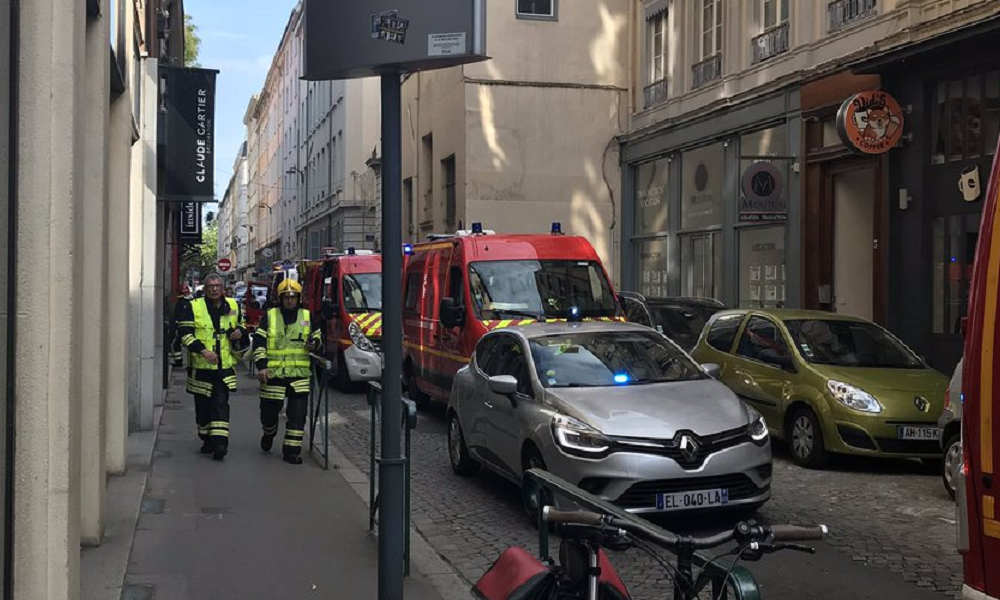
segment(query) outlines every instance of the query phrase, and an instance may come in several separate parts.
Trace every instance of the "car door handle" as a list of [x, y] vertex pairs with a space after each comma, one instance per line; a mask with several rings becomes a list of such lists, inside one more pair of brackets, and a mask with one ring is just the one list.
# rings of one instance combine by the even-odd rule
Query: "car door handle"
[[483, 404], [488, 408], [494, 408], [494, 405], [487, 401], [484, 401]]

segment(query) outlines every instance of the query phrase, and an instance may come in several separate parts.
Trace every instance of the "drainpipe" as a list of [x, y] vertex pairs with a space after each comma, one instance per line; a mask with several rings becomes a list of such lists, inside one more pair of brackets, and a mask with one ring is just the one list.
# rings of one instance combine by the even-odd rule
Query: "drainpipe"
[[[16, 326], [15, 288], [9, 276], [6, 293], [7, 311], [6, 363], [6, 388], [4, 392], [5, 427], [4, 436], [4, 482], [3, 528], [2, 599], [9, 600], [13, 598], [13, 548], [14, 520], [13, 509], [14, 487], [15, 416], [15, 348]], [[19, 0], [11, 0], [9, 10], [9, 82], [8, 166], [7, 257], [4, 267], [9, 275], [14, 273], [16, 263], [17, 181], [16, 177], [18, 160], [17, 148], [18, 106], [19, 87], [18, 83], [19, 37]]]

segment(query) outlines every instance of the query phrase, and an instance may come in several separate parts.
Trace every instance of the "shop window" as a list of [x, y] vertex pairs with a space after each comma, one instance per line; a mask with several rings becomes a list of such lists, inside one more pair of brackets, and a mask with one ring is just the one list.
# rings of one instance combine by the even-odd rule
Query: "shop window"
[[1000, 132], [1000, 69], [982, 75], [978, 74], [959, 79], [938, 82], [933, 89], [932, 138], [931, 163], [936, 164], [973, 158], [994, 152]]
[[557, 20], [557, 4], [558, 0], [516, 0], [516, 17], [524, 19], [553, 20]]
[[721, 235], [719, 231], [680, 235], [681, 259], [681, 295], [706, 298], [719, 298], [722, 289], [721, 248]]
[[752, 132], [741, 136], [740, 145], [740, 154], [745, 157], [771, 157], [788, 155], [786, 128], [782, 125]]
[[960, 321], [967, 313], [970, 286], [981, 215], [977, 213], [934, 218], [932, 226], [933, 232], [933, 283], [932, 287], [933, 299], [932, 333], [961, 335]]
[[682, 160], [681, 230], [701, 229], [722, 226], [722, 192], [724, 157], [724, 150], [721, 143], [684, 152]]
[[669, 160], [661, 159], [639, 165], [636, 169], [635, 233], [639, 235], [664, 232], [668, 229], [668, 180]]
[[740, 273], [740, 286], [739, 305], [747, 307], [783, 307], [786, 299], [785, 226], [752, 227], [741, 229], [739, 233]]
[[668, 287], [668, 238], [659, 238], [637, 241], [638, 254], [639, 282], [640, 293], [648, 297], [666, 297], [670, 295]]

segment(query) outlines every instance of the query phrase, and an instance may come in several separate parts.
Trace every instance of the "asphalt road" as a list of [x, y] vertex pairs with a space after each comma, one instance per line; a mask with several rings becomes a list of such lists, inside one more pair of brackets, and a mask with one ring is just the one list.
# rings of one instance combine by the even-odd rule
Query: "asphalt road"
[[[794, 466], [781, 446], [775, 448], [773, 498], [757, 513], [760, 520], [773, 523], [826, 524], [832, 529], [828, 540], [818, 544], [815, 556], [785, 551], [746, 565], [758, 580], [766, 598], [825, 599], [924, 599], [958, 597], [961, 581], [961, 561], [955, 550], [954, 505], [943, 490], [937, 471], [916, 461], [837, 460], [828, 470], [814, 471]], [[537, 552], [537, 535], [521, 511], [519, 489], [502, 479], [485, 472], [469, 478], [458, 477], [450, 470], [443, 410], [421, 411], [418, 427], [413, 436], [412, 511], [414, 524], [440, 554], [471, 584], [484, 572], [504, 548], [516, 544]], [[331, 394], [330, 440], [359, 468], [368, 472], [369, 412], [363, 394]], [[612, 560], [635, 598], [669, 598], [669, 579], [662, 567], [637, 550], [612, 554]], [[682, 518], [658, 522], [675, 531], [702, 532], [731, 528], [735, 518]]]

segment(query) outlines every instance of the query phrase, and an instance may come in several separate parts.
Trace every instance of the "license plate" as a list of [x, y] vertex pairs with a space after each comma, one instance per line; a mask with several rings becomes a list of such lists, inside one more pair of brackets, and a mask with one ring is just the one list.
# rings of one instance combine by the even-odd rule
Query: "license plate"
[[656, 508], [661, 511], [686, 510], [721, 506], [729, 503], [728, 489], [709, 489], [704, 490], [669, 493], [660, 493], [656, 495]]
[[940, 428], [932, 426], [897, 426], [897, 438], [903, 440], [934, 441], [938, 440], [940, 435]]

